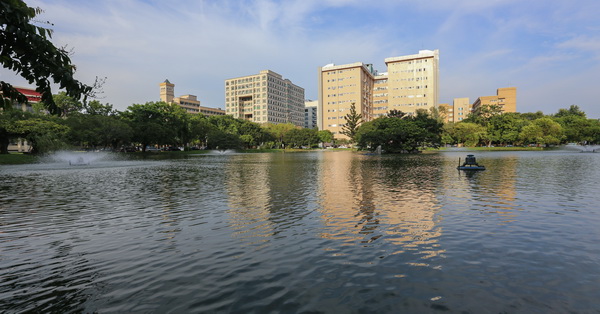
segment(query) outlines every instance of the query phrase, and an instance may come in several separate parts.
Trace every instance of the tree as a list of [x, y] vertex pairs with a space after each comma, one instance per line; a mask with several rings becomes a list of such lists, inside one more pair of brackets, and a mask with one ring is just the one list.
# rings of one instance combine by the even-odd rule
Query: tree
[[466, 146], [471, 147], [477, 146], [481, 140], [487, 137], [487, 133], [486, 129], [482, 126], [475, 123], [465, 122], [461, 122], [459, 123], [455, 123], [453, 129], [447, 129], [447, 131], [451, 132], [450, 135], [458, 143], [462, 143]]
[[[53, 100], [50, 84], [55, 83], [66, 90], [66, 94], [75, 99], [86, 98], [86, 95], [92, 92], [93, 88], [82, 83], [74, 78], [75, 68], [71, 63], [68, 53], [65, 49], [55, 47], [50, 40], [52, 33], [50, 29], [45, 28], [31, 24], [36, 16], [43, 11], [39, 8], [30, 8], [21, 0], [5, 0], [0, 2], [0, 62], [3, 67], [15, 72], [24, 78], [31, 84], [35, 84], [37, 90], [41, 95], [41, 100], [52, 114], [58, 114], [62, 111]], [[26, 97], [15, 89], [11, 84], [0, 81], [0, 91], [4, 95], [0, 100], [0, 108], [8, 108], [13, 101], [24, 103], [28, 102]]]
[[413, 121], [409, 119], [402, 119], [384, 116], [365, 123], [361, 125], [356, 134], [357, 143], [360, 148], [374, 151], [380, 146], [387, 153], [410, 153], [417, 152], [419, 147], [424, 146], [427, 141], [427, 130], [419, 126]]
[[350, 107], [350, 113], [346, 114], [344, 118], [346, 122], [342, 127], [342, 131], [340, 133], [349, 137], [352, 142], [355, 142], [355, 137], [359, 127], [362, 122], [362, 115], [356, 112], [355, 103], [352, 103]]
[[101, 104], [98, 100], [94, 100], [84, 104], [84, 107], [85, 113], [92, 115], [97, 115], [108, 116], [117, 115], [119, 112], [113, 108], [114, 107], [110, 104]]
[[530, 122], [522, 117], [520, 113], [502, 113], [502, 114], [494, 116], [490, 119], [487, 130], [488, 135], [487, 138], [489, 140], [488, 147], [493, 142], [499, 143], [505, 145], [510, 144], [514, 144], [519, 141], [519, 135], [523, 127], [529, 124]]
[[32, 147], [31, 153], [38, 154], [45, 153], [60, 149], [66, 146], [63, 140], [66, 134], [70, 130], [67, 126], [57, 123], [60, 122], [49, 117], [39, 118], [41, 117], [33, 117], [28, 119], [16, 121], [9, 129], [10, 132], [26, 139]]
[[81, 114], [75, 114], [67, 118], [65, 122], [70, 128], [68, 136], [72, 144], [78, 146], [99, 147], [97, 146], [117, 148], [119, 144], [123, 144], [129, 142], [132, 135], [132, 129], [127, 123], [117, 116], [112, 116]]
[[297, 128], [296, 126], [290, 123], [278, 124], [271, 124], [269, 123], [262, 126], [266, 128], [267, 132], [271, 134], [272, 138], [277, 142], [277, 148], [285, 148], [285, 143], [286, 145], [284, 138], [286, 134], [288, 132]]
[[559, 118], [567, 116], [576, 116], [584, 118], [586, 118], [586, 114], [582, 111], [580, 110], [579, 106], [575, 105], [571, 105], [568, 109], [559, 109], [559, 110], [554, 116], [555, 118]]
[[334, 137], [332, 132], [329, 130], [320, 130], [322, 131], [318, 131], [317, 134], [321, 143], [331, 143], [334, 141]]
[[133, 131], [132, 140], [142, 144], [142, 151], [145, 151], [146, 147], [151, 144], [167, 145], [178, 141], [179, 131], [182, 126], [177, 114], [178, 110], [184, 110], [175, 104], [170, 104], [163, 102], [148, 102], [144, 104], [135, 104], [128, 107], [127, 111], [123, 112], [122, 115], [126, 121], [128, 121]]
[[8, 154], [8, 146], [11, 139], [19, 136], [19, 133], [14, 133], [14, 126], [17, 121], [27, 119], [31, 114], [20, 110], [16, 110], [11, 108], [1, 111], [0, 112], [0, 154]]
[[64, 117], [68, 116], [74, 113], [82, 112], [84, 107], [80, 101], [68, 95], [64, 92], [61, 92], [52, 96], [55, 104], [60, 110], [60, 115]]
[[317, 134], [317, 130], [313, 129], [301, 128], [295, 128], [286, 133], [284, 137], [284, 141], [288, 144], [288, 147], [301, 147], [305, 146], [310, 148], [318, 143], [319, 139]]
[[563, 134], [563, 130], [560, 124], [554, 121], [550, 117], [545, 117], [534, 121], [530, 124], [524, 127], [523, 128], [519, 136], [522, 141], [526, 143], [535, 143], [539, 145], [544, 145], [559, 144], [564, 136]]

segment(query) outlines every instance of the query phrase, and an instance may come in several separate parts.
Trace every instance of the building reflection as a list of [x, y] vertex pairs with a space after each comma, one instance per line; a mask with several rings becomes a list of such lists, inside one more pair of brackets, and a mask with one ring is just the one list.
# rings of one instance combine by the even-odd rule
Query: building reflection
[[[503, 217], [503, 222], [509, 222], [514, 220], [517, 215], [515, 211], [517, 209], [516, 200], [517, 195], [516, 190], [516, 182], [519, 159], [517, 156], [505, 156], [500, 159], [496, 158], [483, 160], [487, 170], [483, 172], [463, 171], [446, 171], [444, 181], [444, 190], [443, 195], [451, 195], [465, 204], [465, 210], [470, 209], [469, 203], [477, 203], [474, 207], [483, 210], [488, 213], [493, 213]], [[445, 159], [445, 168], [456, 168], [455, 162], [449, 159]]]
[[422, 172], [418, 174], [411, 170], [411, 165], [395, 159], [386, 160], [385, 158], [344, 152], [322, 154], [321, 169], [319, 176], [319, 186], [321, 193], [320, 204], [324, 222], [327, 227], [322, 233], [322, 237], [350, 242], [366, 243], [379, 240], [393, 245], [391, 254], [403, 252], [407, 250], [418, 250], [424, 259], [441, 254], [437, 239], [441, 234], [441, 228], [437, 226], [435, 215], [439, 206], [435, 196], [433, 182], [427, 179], [434, 175], [431, 171], [436, 171], [436, 167], [420, 167]]

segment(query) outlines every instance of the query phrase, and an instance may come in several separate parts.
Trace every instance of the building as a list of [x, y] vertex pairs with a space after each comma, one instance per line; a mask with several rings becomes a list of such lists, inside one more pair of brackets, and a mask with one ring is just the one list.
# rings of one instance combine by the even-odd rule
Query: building
[[369, 121], [386, 114], [391, 110], [397, 110], [413, 115], [417, 109], [426, 109], [437, 107], [438, 101], [439, 61], [439, 50], [421, 50], [418, 54], [388, 58], [384, 60], [387, 67], [387, 72], [378, 73], [371, 64], [367, 64], [360, 62], [342, 65], [329, 64], [319, 69], [319, 129], [331, 131], [337, 137], [344, 138], [340, 133], [345, 122], [344, 118], [353, 103], [356, 111], [362, 115], [363, 121]]
[[318, 101], [306, 100], [305, 105], [304, 128], [316, 129], [318, 126], [318, 113], [317, 115], [318, 109]]
[[471, 111], [472, 106], [471, 105], [468, 97], [466, 98], [455, 98], [452, 105], [446, 104], [438, 104], [439, 111], [444, 114], [446, 123], [460, 122], [464, 119], [466, 119]]
[[305, 111], [304, 104], [304, 89], [292, 83], [289, 79], [285, 79], [279, 74], [269, 70], [264, 70], [255, 75], [239, 77], [225, 80], [225, 91], [226, 113], [236, 118], [240, 118], [259, 123], [271, 123], [275, 124], [286, 123], [291, 123], [300, 127], [304, 126]]
[[[13, 105], [14, 108], [25, 112], [34, 112], [33, 104], [39, 103], [41, 100], [41, 94], [34, 89], [31, 88], [19, 87], [14, 86], [14, 88], [22, 94], [27, 97], [28, 101], [27, 103], [20, 103], [14, 102]], [[9, 151], [26, 152], [31, 150], [31, 146], [29, 144], [25, 139], [20, 138], [14, 139], [14, 138], [9, 141], [8, 149]]]
[[517, 96], [516, 87], [508, 87], [506, 88], [497, 88], [497, 96], [482, 96], [477, 99], [472, 105], [472, 110], [475, 110], [479, 107], [483, 105], [499, 105], [503, 113], [504, 112], [516, 112], [516, 98]]
[[201, 113], [207, 116], [218, 115], [225, 115], [225, 111], [221, 109], [201, 106], [201, 102], [197, 98], [197, 96], [193, 95], [185, 95], [178, 97], [174, 97], [174, 84], [170, 83], [167, 78], [165, 81], [159, 84], [160, 88], [160, 97], [161, 101], [168, 103], [173, 103], [178, 104], [181, 108], [185, 109], [188, 113], [197, 114]]

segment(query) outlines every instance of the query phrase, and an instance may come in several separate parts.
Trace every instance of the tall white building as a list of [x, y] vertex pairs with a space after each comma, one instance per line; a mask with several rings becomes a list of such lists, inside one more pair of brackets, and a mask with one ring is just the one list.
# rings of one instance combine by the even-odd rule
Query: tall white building
[[269, 70], [262, 70], [259, 74], [234, 78], [225, 80], [225, 93], [226, 113], [236, 118], [240, 118], [259, 123], [271, 123], [275, 124], [284, 123], [291, 123], [297, 126], [303, 127], [305, 115], [304, 104], [304, 89], [294, 84], [288, 79], [284, 79], [281, 75]]

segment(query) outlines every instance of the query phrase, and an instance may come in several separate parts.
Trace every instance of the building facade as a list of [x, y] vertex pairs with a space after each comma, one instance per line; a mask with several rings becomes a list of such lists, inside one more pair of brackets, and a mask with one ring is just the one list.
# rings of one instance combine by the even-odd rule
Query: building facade
[[422, 50], [417, 54], [384, 59], [387, 67], [387, 72], [378, 73], [371, 64], [367, 64], [360, 62], [342, 65], [329, 64], [319, 69], [319, 129], [330, 130], [337, 138], [345, 138], [340, 133], [345, 123], [345, 116], [353, 103], [356, 111], [362, 115], [363, 121], [369, 121], [386, 114], [391, 110], [397, 110], [413, 115], [417, 109], [427, 109], [438, 106], [439, 50]]
[[[30, 88], [13, 86], [15, 89], [26, 97], [28, 101], [27, 103], [21, 103], [13, 102], [14, 109], [19, 110], [24, 112], [28, 112], [32, 113], [35, 111], [32, 105], [41, 102], [41, 94], [34, 89]], [[27, 152], [32, 148], [26, 140], [22, 138], [11, 138], [8, 147], [7, 146], [8, 151]], [[0, 92], [0, 98], [2, 95]]]
[[193, 95], [184, 95], [177, 97], [174, 96], [174, 89], [175, 85], [169, 82], [168, 78], [167, 80], [159, 84], [160, 88], [160, 100], [167, 103], [173, 103], [178, 104], [181, 108], [185, 109], [187, 113], [197, 114], [201, 113], [207, 116], [218, 115], [225, 115], [225, 111], [221, 109], [201, 106], [201, 102], [197, 98], [197, 96]]
[[318, 128], [318, 101], [307, 100], [306, 102], [305, 100], [305, 111], [304, 128], [307, 128], [314, 129]]
[[516, 112], [517, 96], [516, 87], [509, 87], [505, 88], [497, 88], [497, 96], [482, 96], [477, 99], [472, 105], [472, 110], [475, 110], [479, 107], [483, 105], [497, 105], [501, 107], [502, 112]]
[[290, 123], [303, 128], [305, 116], [304, 97], [305, 92], [303, 88], [292, 83], [289, 79], [285, 79], [278, 73], [268, 70], [263, 70], [257, 74], [229, 79], [225, 80], [225, 93], [226, 113], [236, 118], [240, 118], [259, 123], [271, 123], [275, 124], [286, 123]]
[[471, 105], [468, 97], [466, 98], [455, 98], [452, 105], [446, 104], [439, 104], [438, 108], [439, 108], [440, 112], [444, 114], [444, 122], [449, 123], [459, 122], [468, 117], [469, 113], [471, 113], [472, 105]]

